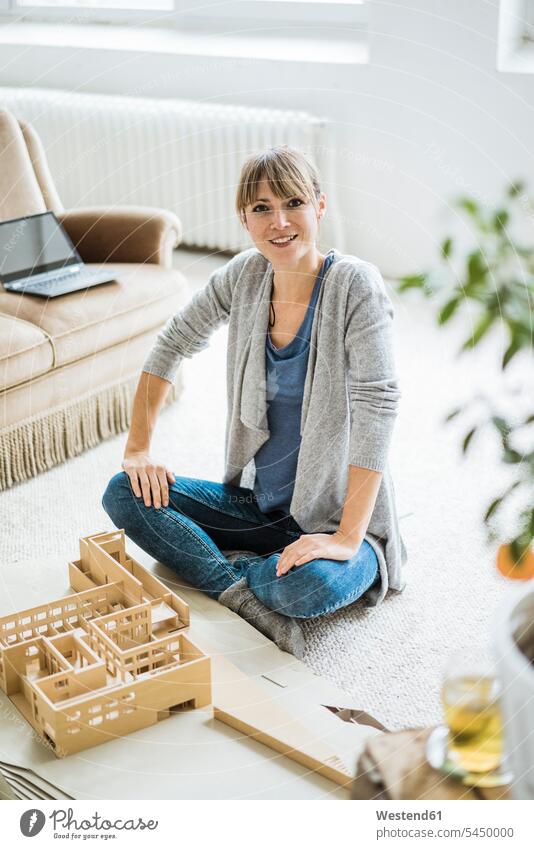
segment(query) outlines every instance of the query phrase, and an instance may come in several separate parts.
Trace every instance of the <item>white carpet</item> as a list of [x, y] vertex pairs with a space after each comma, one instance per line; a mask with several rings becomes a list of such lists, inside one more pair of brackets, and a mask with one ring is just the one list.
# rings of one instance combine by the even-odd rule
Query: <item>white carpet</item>
[[[395, 296], [397, 361], [403, 394], [391, 454], [402, 531], [409, 553], [406, 590], [390, 597], [378, 608], [365, 608], [358, 604], [305, 625], [307, 644], [306, 661], [314, 671], [334, 681], [350, 694], [352, 706], [369, 711], [390, 728], [428, 724], [440, 719], [439, 689], [441, 672], [449, 654], [458, 647], [486, 641], [495, 606], [511, 586], [495, 574], [494, 552], [485, 546], [481, 518], [483, 508], [500, 488], [495, 460], [495, 446], [491, 440], [475, 441], [473, 457], [465, 463], [460, 459], [458, 428], [441, 426], [442, 414], [496, 377], [497, 342], [489, 340], [477, 356], [467, 355], [456, 361], [454, 355], [461, 332], [436, 329], [430, 307], [414, 296], [401, 299]], [[78, 537], [113, 527], [99, 502], [108, 479], [119, 469], [125, 438], [124, 434], [70, 462], [1, 495], [0, 559], [3, 564], [17, 563], [31, 575], [53, 557], [63, 563], [77, 555]], [[176, 473], [219, 481], [222, 473], [225, 408], [225, 330], [215, 333], [210, 348], [186, 364], [187, 390], [179, 403], [162, 413], [154, 443], [154, 453], [171, 465]], [[195, 286], [203, 284], [212, 269], [226, 260], [179, 250], [176, 261]]]

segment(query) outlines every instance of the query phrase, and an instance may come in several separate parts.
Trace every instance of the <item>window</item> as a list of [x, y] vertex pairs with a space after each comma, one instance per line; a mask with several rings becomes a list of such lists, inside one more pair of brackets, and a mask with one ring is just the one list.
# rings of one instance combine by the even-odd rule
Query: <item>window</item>
[[57, 9], [64, 8], [104, 9], [149, 10], [169, 10], [173, 8], [173, 0], [15, 0], [13, 6], [24, 7], [45, 7]]
[[254, 29], [264, 29], [276, 27], [297, 26], [302, 27], [325, 26], [334, 27], [339, 26], [358, 27], [365, 23], [367, 12], [365, 0], [225, 0], [208, 0], [204, 3], [197, 4], [189, 0], [0, 0], [0, 8], [6, 8], [18, 16], [61, 19], [73, 23], [79, 23], [85, 20], [146, 23], [156, 24], [160, 21], [166, 24], [175, 23], [181, 26], [209, 26], [219, 28], [221, 24], [227, 23], [232, 32]]
[[[148, 54], [204, 55], [243, 58], [259, 61], [263, 59], [318, 63], [364, 64], [369, 61], [368, 24], [368, 0], [207, 0], [198, 4], [191, 0], [0, 0], [0, 15], [11, 19], [14, 28], [5, 36], [20, 37], [24, 45], [49, 44], [51, 39], [59, 48], [86, 47], [90, 49], [129, 50], [140, 48]], [[98, 610], [99, 602], [94, 602], [93, 618], [109, 613], [109, 604]], [[51, 31], [51, 23], [63, 25]]]
[[72, 713], [73, 714], [68, 714], [66, 715], [67, 723], [76, 721], [80, 720], [81, 716], [81, 710], [77, 710]]
[[498, 69], [502, 71], [528, 73], [534, 73], [534, 0], [500, 0], [498, 38]]
[[119, 718], [119, 711], [117, 710], [112, 710], [114, 711], [110, 711], [105, 714], [105, 719], [108, 720], [114, 720], [118, 718]]
[[135, 700], [135, 691], [131, 691], [126, 694], [120, 697], [123, 702], [127, 702]]
[[533, 0], [526, 0], [526, 4], [523, 28], [523, 41], [531, 43], [534, 43], [534, 4]]

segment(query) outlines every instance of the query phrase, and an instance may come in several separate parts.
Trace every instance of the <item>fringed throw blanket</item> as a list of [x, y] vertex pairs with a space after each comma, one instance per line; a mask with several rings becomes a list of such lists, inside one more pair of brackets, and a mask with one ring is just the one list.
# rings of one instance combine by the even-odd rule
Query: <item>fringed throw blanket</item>
[[[0, 491], [34, 476], [78, 455], [108, 438], [126, 430], [130, 423], [132, 402], [138, 380], [137, 376], [128, 381], [107, 386], [74, 401], [22, 421], [0, 432]], [[181, 385], [180, 381], [169, 393], [168, 402], [175, 400], [180, 393]]]

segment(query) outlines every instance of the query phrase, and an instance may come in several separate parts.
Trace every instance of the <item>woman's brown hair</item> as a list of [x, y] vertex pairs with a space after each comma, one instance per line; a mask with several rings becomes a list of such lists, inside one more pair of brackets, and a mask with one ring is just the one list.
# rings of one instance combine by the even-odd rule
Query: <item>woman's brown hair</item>
[[280, 198], [298, 196], [303, 196], [314, 203], [319, 199], [321, 191], [317, 169], [300, 150], [283, 145], [249, 155], [242, 166], [236, 194], [236, 210], [242, 221], [246, 207], [255, 201], [260, 181], [266, 180], [275, 196]]

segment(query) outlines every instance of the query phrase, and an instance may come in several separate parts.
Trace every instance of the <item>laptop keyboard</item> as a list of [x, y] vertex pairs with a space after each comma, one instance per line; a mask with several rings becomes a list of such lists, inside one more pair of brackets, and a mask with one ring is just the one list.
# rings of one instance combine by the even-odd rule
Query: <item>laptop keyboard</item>
[[40, 294], [52, 297], [61, 294], [79, 290], [87, 287], [94, 283], [101, 281], [110, 281], [111, 275], [109, 271], [86, 269], [75, 274], [71, 273], [66, 273], [58, 275], [51, 279], [35, 282], [28, 281], [25, 286], [17, 287], [17, 291], [21, 293], [27, 291], [31, 294]]
[[58, 286], [62, 286], [69, 279], [74, 282], [78, 282], [80, 276], [69, 274], [62, 274], [64, 275], [59, 275], [52, 280], [43, 281], [39, 283], [29, 283], [26, 287], [22, 287], [22, 291], [29, 286], [31, 286], [32, 291], [47, 292], [53, 290]]

